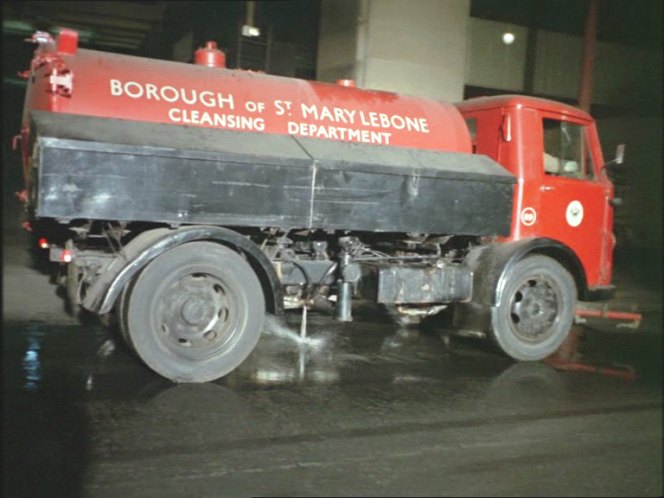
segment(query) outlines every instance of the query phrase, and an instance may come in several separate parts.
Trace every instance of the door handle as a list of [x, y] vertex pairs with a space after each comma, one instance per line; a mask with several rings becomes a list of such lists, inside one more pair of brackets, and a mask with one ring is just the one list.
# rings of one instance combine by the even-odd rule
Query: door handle
[[555, 189], [555, 187], [546, 185], [544, 185], [540, 187], [540, 190], [544, 192], [547, 191], [554, 191]]

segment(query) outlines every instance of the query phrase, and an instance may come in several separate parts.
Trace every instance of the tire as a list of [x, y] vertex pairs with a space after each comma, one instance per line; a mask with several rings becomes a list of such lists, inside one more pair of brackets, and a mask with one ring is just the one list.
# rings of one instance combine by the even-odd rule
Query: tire
[[228, 248], [211, 242], [192, 242], [177, 247], [159, 256], [142, 271], [128, 292], [127, 305], [123, 312], [126, 317], [124, 325], [131, 345], [139, 357], [155, 372], [175, 382], [207, 382], [224, 376], [240, 365], [249, 355], [259, 340], [265, 316], [265, 298], [258, 278], [249, 264], [242, 256]]
[[525, 361], [537, 361], [545, 358], [556, 351], [567, 337], [573, 322], [576, 299], [576, 288], [572, 277], [567, 270], [554, 260], [548, 257], [536, 255], [523, 259], [507, 270], [498, 285], [503, 287], [500, 303], [492, 309], [491, 323], [492, 327], [491, 336], [500, 349], [513, 359]]
[[129, 304], [129, 297], [136, 279], [134, 279], [126, 284], [117, 302], [116, 315], [116, 319], [121, 338], [130, 351], [135, 353], [136, 352], [129, 334], [129, 329], [127, 321], [127, 312]]

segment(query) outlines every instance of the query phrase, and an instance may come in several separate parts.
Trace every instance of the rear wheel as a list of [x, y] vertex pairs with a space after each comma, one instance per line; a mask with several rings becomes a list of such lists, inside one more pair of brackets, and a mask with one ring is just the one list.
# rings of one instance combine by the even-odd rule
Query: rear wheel
[[576, 299], [576, 289], [573, 279], [567, 270], [551, 258], [537, 255], [526, 258], [509, 268], [499, 284], [503, 286], [500, 303], [492, 310], [492, 337], [499, 347], [508, 355], [517, 360], [540, 360], [555, 352], [566, 338], [573, 323], [574, 311]]
[[133, 352], [135, 352], [129, 332], [127, 321], [127, 312], [129, 304], [129, 297], [135, 281], [131, 280], [124, 288], [118, 300], [116, 311], [116, 319], [121, 337], [128, 348]]
[[154, 371], [175, 382], [206, 382], [222, 377], [240, 365], [252, 351], [259, 339], [265, 314], [265, 301], [260, 282], [249, 264], [242, 256], [228, 248], [211, 242], [192, 242], [177, 247], [159, 256], [142, 271], [131, 288], [127, 290], [120, 318], [129, 342], [140, 358]]

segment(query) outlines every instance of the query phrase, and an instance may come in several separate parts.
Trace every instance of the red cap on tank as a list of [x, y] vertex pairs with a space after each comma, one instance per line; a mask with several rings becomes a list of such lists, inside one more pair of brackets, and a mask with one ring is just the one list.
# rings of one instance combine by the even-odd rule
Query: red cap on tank
[[225, 68], [225, 54], [217, 48], [217, 43], [213, 41], [208, 41], [205, 46], [196, 50], [194, 54], [194, 63], [198, 65], [203, 65], [209, 67]]
[[79, 37], [78, 32], [70, 29], [62, 28], [57, 39], [57, 51], [60, 53], [70, 55], [75, 55], [77, 51]]

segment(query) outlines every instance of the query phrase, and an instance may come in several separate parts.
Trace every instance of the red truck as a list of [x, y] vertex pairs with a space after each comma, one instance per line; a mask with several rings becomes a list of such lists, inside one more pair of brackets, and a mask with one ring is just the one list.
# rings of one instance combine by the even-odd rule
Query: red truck
[[352, 297], [371, 298], [405, 319], [418, 319], [445, 309], [453, 314], [456, 329], [490, 337], [502, 351], [516, 360], [540, 360], [555, 352], [570, 331], [577, 301], [604, 299], [612, 295], [613, 195], [593, 118], [575, 107], [537, 98], [514, 96], [476, 98], [453, 105], [429, 99], [360, 89], [345, 80], [336, 85], [224, 68], [224, 56], [212, 41], [195, 53], [193, 65], [80, 49], [76, 32], [63, 29], [55, 40], [43, 32], [32, 36], [37, 46], [29, 72], [21, 139], [28, 219], [37, 233], [49, 238], [50, 260], [60, 263], [70, 302], [100, 315], [116, 311], [125, 341], [150, 368], [175, 382], [204, 382], [224, 376], [242, 363], [258, 342], [266, 313], [281, 314], [286, 309], [333, 304], [337, 320], [352, 321]]

